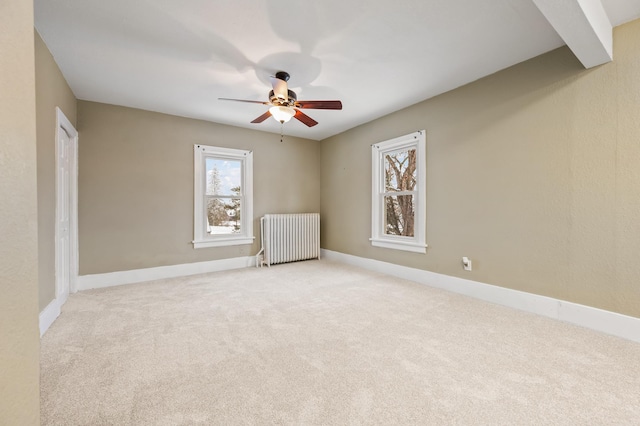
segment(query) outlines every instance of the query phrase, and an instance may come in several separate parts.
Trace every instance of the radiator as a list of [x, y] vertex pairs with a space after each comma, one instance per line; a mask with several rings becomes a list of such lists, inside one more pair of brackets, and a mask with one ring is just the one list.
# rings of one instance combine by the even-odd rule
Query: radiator
[[320, 258], [320, 218], [318, 213], [305, 213], [303, 214], [266, 214], [260, 219], [262, 248], [256, 257], [256, 266], [269, 265], [309, 259]]

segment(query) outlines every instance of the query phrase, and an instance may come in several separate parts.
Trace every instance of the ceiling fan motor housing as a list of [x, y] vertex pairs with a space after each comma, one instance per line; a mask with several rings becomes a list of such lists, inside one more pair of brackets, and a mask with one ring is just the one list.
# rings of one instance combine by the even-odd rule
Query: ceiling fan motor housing
[[286, 102], [282, 99], [278, 98], [275, 94], [273, 90], [272, 89], [269, 93], [269, 98], [271, 103], [277, 106], [293, 106], [297, 100], [297, 96], [295, 92], [291, 90], [288, 90], [288, 101]]

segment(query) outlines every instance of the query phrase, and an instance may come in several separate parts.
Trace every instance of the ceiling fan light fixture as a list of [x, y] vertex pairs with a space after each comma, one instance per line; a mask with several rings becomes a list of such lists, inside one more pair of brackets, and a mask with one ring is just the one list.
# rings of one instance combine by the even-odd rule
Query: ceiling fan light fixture
[[295, 114], [295, 110], [292, 108], [284, 106], [274, 106], [269, 109], [269, 111], [275, 120], [281, 123], [288, 122]]

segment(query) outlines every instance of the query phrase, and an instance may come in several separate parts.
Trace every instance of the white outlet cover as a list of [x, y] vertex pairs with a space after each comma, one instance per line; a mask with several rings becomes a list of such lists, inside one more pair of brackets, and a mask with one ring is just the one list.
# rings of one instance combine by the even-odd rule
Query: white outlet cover
[[464, 270], [471, 271], [472, 269], [472, 260], [467, 257], [463, 257], [462, 260], [462, 262]]

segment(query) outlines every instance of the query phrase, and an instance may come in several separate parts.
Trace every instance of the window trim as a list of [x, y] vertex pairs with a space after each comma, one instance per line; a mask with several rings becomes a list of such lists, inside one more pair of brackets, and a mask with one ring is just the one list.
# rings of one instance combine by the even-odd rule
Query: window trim
[[[423, 130], [378, 143], [372, 145], [372, 205], [371, 242], [372, 246], [421, 253], [426, 253], [426, 204], [426, 131]], [[417, 190], [415, 194], [414, 227], [414, 236], [410, 237], [384, 234], [384, 227], [384, 155], [390, 152], [416, 147], [417, 167]]]
[[[253, 151], [217, 147], [195, 144], [194, 149], [194, 239], [192, 243], [195, 249], [203, 248], [253, 244], [255, 238], [253, 234]], [[207, 157], [226, 158], [236, 161], [241, 161], [242, 167], [241, 188], [242, 188], [240, 221], [242, 233], [235, 235], [209, 235], [206, 231], [205, 197], [206, 185], [206, 167], [205, 162]]]

